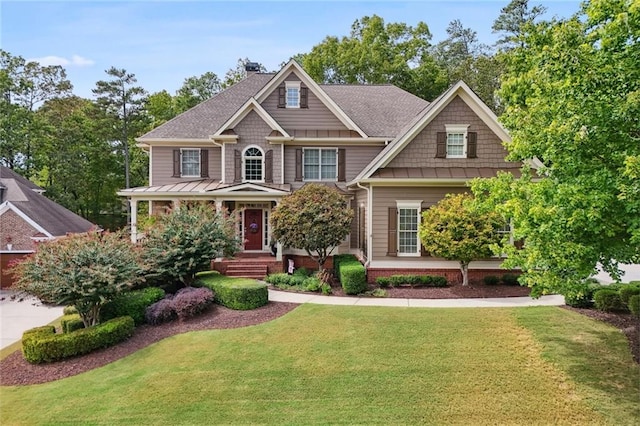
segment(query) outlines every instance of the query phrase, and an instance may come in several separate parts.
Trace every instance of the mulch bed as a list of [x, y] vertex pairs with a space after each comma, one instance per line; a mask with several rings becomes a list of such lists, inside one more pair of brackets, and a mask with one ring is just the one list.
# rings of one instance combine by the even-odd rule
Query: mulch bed
[[[17, 351], [0, 361], [0, 385], [28, 385], [48, 382], [71, 376], [100, 367], [119, 359], [172, 335], [198, 330], [238, 328], [263, 323], [277, 318], [291, 311], [299, 305], [291, 303], [270, 302], [265, 306], [251, 311], [236, 311], [217, 305], [200, 316], [182, 322], [176, 321], [157, 326], [144, 325], [136, 328], [133, 336], [120, 344], [84, 355], [48, 364], [33, 365], [27, 362], [22, 355], [21, 351]], [[443, 288], [417, 288], [405, 287], [387, 288], [387, 297], [398, 298], [419, 298], [428, 299], [451, 298], [488, 298], [528, 296], [530, 289], [525, 287], [500, 285], [488, 286], [481, 283], [472, 283], [468, 286], [454, 285]], [[634, 360], [640, 364], [640, 321], [629, 314], [607, 313], [589, 309], [566, 308], [608, 323], [620, 329], [628, 338]], [[333, 296], [345, 296], [340, 286], [332, 286]]]

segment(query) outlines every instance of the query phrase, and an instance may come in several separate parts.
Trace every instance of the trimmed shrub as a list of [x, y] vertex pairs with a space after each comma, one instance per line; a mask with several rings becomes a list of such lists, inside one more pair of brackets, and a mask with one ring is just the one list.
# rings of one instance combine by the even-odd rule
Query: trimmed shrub
[[146, 322], [152, 325], [158, 325], [167, 322], [171, 321], [177, 318], [177, 315], [174, 309], [171, 296], [168, 296], [163, 299], [149, 306], [145, 311], [145, 318]]
[[332, 290], [331, 286], [327, 283], [324, 283], [324, 281], [321, 285], [320, 290], [323, 295], [327, 295], [332, 294]]
[[147, 307], [160, 300], [165, 296], [164, 290], [156, 287], [151, 287], [124, 293], [106, 304], [102, 307], [100, 317], [102, 322], [106, 321], [110, 319], [122, 316], [131, 316], [134, 320], [136, 326], [142, 325], [145, 321], [145, 312]]
[[87, 328], [80, 329], [69, 333], [56, 334], [53, 326], [40, 327], [26, 331], [23, 335], [22, 342], [22, 348], [25, 359], [29, 362], [36, 364], [46, 362], [51, 362], [91, 352], [98, 349], [112, 346], [130, 337], [134, 331], [134, 320], [130, 317], [126, 316], [113, 319], [101, 324]]
[[498, 285], [500, 281], [500, 278], [496, 276], [492, 275], [488, 275], [483, 278], [483, 281], [485, 285], [493, 286], [494, 285]]
[[64, 315], [61, 320], [61, 328], [63, 333], [69, 333], [79, 329], [84, 328], [84, 323], [78, 314]]
[[628, 306], [630, 297], [636, 295], [640, 295], [640, 284], [633, 284], [629, 284], [624, 286], [619, 289], [619, 294], [621, 302], [626, 306]]
[[575, 286], [564, 294], [565, 304], [572, 307], [581, 308], [589, 308], [593, 306], [593, 297], [595, 292], [603, 287], [603, 286], [596, 281], [588, 280]]
[[285, 273], [277, 273], [267, 276], [265, 279], [266, 282], [275, 286], [276, 287], [284, 289], [289, 289], [295, 287], [302, 287], [304, 282], [305, 282], [306, 276], [298, 275], [289, 275]]
[[442, 276], [423, 275], [419, 277], [419, 286], [434, 287], [446, 287], [448, 284], [446, 277]]
[[501, 278], [502, 283], [505, 285], [515, 286], [519, 285], [518, 277], [519, 276], [515, 274], [511, 274], [507, 273], [508, 274], [504, 274]]
[[390, 286], [391, 281], [389, 277], [377, 277], [376, 280], [376, 284], [379, 285], [380, 288], [386, 288]]
[[315, 277], [308, 277], [303, 281], [302, 285], [305, 291], [318, 292], [321, 288], [323, 283], [322, 282], [319, 278]]
[[395, 287], [407, 285], [414, 287], [446, 287], [448, 283], [445, 277], [441, 276], [423, 275], [394, 275], [390, 277], [378, 277], [375, 282], [382, 287], [389, 287], [387, 286]]
[[300, 276], [304, 278], [308, 277], [312, 274], [311, 273], [308, 269], [304, 267], [296, 268], [293, 274], [295, 276]]
[[248, 279], [226, 280], [213, 280], [201, 279], [198, 283], [213, 290], [215, 297], [215, 302], [231, 309], [240, 310], [251, 310], [268, 304], [268, 289], [266, 285], [257, 281]]
[[636, 318], [640, 318], [640, 295], [631, 295], [628, 301], [628, 306], [630, 311]]
[[171, 301], [175, 312], [178, 318], [182, 320], [199, 314], [203, 312], [213, 304], [214, 300], [214, 295], [213, 291], [205, 287], [199, 288], [191, 287], [187, 287], [178, 291]]
[[65, 306], [63, 310], [63, 314], [66, 315], [78, 314], [78, 312], [75, 306], [69, 305], [71, 306]]
[[366, 271], [364, 267], [354, 255], [347, 254], [343, 255], [338, 255], [334, 256], [334, 267], [336, 271], [336, 274], [346, 294], [360, 294], [367, 290]]
[[617, 290], [608, 288], [598, 289], [594, 294], [594, 301], [596, 309], [607, 312], [624, 311], [625, 308], [620, 299], [620, 296]]

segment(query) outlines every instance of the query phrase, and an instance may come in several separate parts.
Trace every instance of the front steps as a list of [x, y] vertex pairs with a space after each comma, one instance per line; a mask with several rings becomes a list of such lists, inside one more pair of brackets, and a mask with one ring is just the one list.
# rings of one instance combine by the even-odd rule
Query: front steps
[[253, 262], [234, 262], [228, 264], [225, 275], [233, 277], [241, 277], [257, 279], [263, 280], [268, 274], [268, 265], [263, 263]]
[[277, 261], [274, 257], [267, 253], [238, 253], [234, 258], [228, 259], [221, 259], [212, 261], [211, 269], [215, 270], [226, 276], [249, 278], [263, 280], [267, 275], [280, 272], [283, 272], [283, 261]]

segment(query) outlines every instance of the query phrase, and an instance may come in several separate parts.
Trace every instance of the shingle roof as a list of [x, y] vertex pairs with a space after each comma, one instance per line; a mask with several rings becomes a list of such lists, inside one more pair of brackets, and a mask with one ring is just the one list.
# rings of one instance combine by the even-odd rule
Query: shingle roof
[[269, 73], [257, 73], [251, 75], [223, 91], [147, 133], [137, 140], [142, 141], [149, 139], [170, 139], [174, 138], [197, 139], [207, 139], [217, 131], [221, 125], [227, 121], [233, 114], [273, 78], [275, 74]]
[[4, 166], [0, 166], [0, 183], [7, 189], [3, 201], [9, 202], [52, 235], [55, 236], [63, 236], [69, 233], [75, 233], [86, 232], [96, 225], [81, 217], [62, 206], [47, 198], [34, 190], [41, 190], [41, 188]]
[[430, 103], [393, 85], [319, 85], [338, 105], [369, 137], [395, 137], [401, 129]]
[[498, 171], [508, 171], [516, 177], [520, 177], [520, 167], [521, 163], [507, 163], [504, 167], [498, 168], [494, 168], [484, 167], [480, 168], [474, 167], [436, 167], [414, 168], [381, 168], [371, 175], [372, 178], [413, 179], [459, 179], [486, 178], [495, 177]]

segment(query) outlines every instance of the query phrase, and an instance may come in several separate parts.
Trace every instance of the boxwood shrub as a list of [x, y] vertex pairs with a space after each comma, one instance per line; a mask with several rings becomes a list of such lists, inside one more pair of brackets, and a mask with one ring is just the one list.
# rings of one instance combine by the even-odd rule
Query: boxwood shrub
[[490, 285], [488, 286], [498, 285], [500, 281], [500, 278], [494, 275], [488, 275], [483, 278], [484, 285]]
[[334, 266], [338, 278], [346, 294], [354, 295], [362, 293], [367, 290], [366, 273], [365, 268], [355, 256], [351, 255], [339, 255], [334, 257]]
[[640, 284], [631, 284], [631, 283], [621, 287], [619, 290], [620, 299], [623, 305], [628, 306], [630, 297], [636, 295], [640, 295]]
[[594, 302], [596, 309], [607, 312], [624, 311], [625, 307], [622, 303], [618, 290], [613, 289], [609, 288], [598, 289], [594, 294]]
[[628, 306], [630, 311], [635, 317], [640, 319], [640, 295], [633, 295], [629, 297]]
[[230, 309], [241, 310], [251, 310], [268, 304], [268, 289], [267, 285], [252, 279], [227, 277], [214, 272], [198, 274], [198, 279], [194, 285], [206, 287], [214, 291], [215, 297], [215, 302]]
[[51, 362], [87, 353], [98, 349], [112, 346], [130, 337], [134, 331], [134, 321], [130, 316], [116, 318], [92, 327], [79, 329], [69, 333], [56, 334], [53, 326], [40, 327], [25, 331], [22, 338], [22, 348], [25, 359], [29, 362], [36, 364], [46, 362]]
[[147, 307], [160, 300], [165, 296], [165, 291], [156, 287], [151, 287], [124, 293], [104, 305], [101, 310], [100, 316], [101, 322], [122, 316], [131, 316], [134, 320], [136, 326], [142, 325], [145, 321], [145, 312]]
[[515, 286], [519, 285], [518, 276], [519, 275], [513, 274], [508, 273], [503, 275], [502, 274], [501, 280], [504, 285], [508, 285]]
[[69, 333], [79, 329], [84, 328], [84, 323], [78, 314], [71, 314], [65, 315], [61, 318], [61, 327], [63, 333]]
[[581, 308], [589, 308], [593, 306], [593, 297], [595, 292], [603, 288], [603, 286], [596, 281], [588, 280], [575, 286], [564, 294], [565, 304], [572, 307]]

